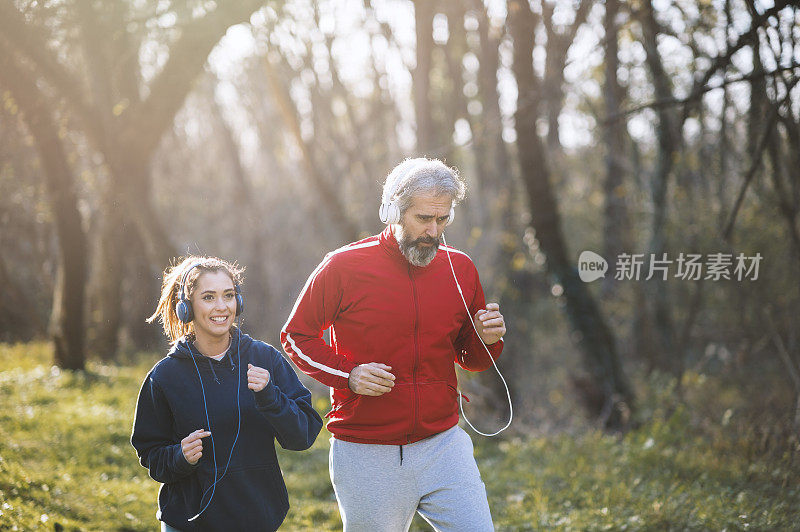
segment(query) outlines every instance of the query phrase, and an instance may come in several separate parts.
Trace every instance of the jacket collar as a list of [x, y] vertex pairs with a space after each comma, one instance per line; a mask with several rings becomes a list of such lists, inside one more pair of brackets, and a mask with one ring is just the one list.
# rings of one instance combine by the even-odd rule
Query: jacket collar
[[439, 254], [437, 249], [437, 255], [434, 259], [428, 266], [422, 267], [415, 266], [410, 263], [402, 253], [399, 248], [399, 243], [395, 237], [390, 225], [386, 226], [379, 236], [380, 245], [393, 259], [401, 262], [405, 266], [413, 269], [420, 270], [431, 267], [439, 258]]
[[406, 264], [410, 264], [400, 251], [399, 244], [394, 235], [390, 225], [387, 225], [379, 236], [380, 246], [394, 259], [400, 261]]

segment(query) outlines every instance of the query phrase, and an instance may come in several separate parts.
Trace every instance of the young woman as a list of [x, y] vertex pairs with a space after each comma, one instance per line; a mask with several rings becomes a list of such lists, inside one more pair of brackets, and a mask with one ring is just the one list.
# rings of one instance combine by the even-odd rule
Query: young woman
[[311, 446], [322, 427], [322, 420], [310, 404], [310, 392], [301, 384], [291, 366], [276, 349], [241, 332], [234, 322], [244, 306], [241, 290], [241, 269], [221, 259], [191, 256], [165, 271], [159, 306], [148, 321], [160, 320], [172, 346], [166, 357], [159, 361], [146, 377], [139, 393], [131, 441], [143, 466], [147, 468], [151, 477], [161, 483], [158, 516], [163, 530], [276, 530], [284, 519], [289, 507], [287, 492], [277, 460], [274, 439], [285, 449], [304, 450]]

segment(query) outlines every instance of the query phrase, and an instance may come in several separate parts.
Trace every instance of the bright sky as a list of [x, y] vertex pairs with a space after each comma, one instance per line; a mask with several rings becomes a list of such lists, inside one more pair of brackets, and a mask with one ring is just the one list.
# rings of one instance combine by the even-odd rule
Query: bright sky
[[[410, 71], [415, 65], [415, 34], [413, 4], [408, 0], [373, 0], [374, 18], [391, 26], [398, 47], [392, 47], [378, 32], [377, 23], [366, 13], [362, 0], [328, 0], [319, 2], [319, 28], [314, 26], [313, 0], [293, 0], [290, 5], [299, 23], [279, 26], [272, 37], [278, 39], [290, 62], [299, 60], [294, 55], [306, 52], [293, 35], [312, 36], [320, 50], [325, 50], [321, 40], [326, 35], [335, 35], [333, 54], [343, 80], [357, 96], [372, 91], [371, 80], [363, 74], [370, 69], [370, 50], [375, 50], [381, 67], [386, 71], [389, 89], [398, 102], [404, 122], [398, 129], [401, 145], [410, 152], [414, 146], [413, 127], [414, 118]], [[603, 6], [598, 2], [589, 14], [589, 23], [579, 33], [570, 51], [564, 77], [571, 88], [567, 94], [560, 122], [561, 141], [566, 149], [585, 146], [597, 140], [595, 118], [585, 112], [585, 98], [600, 99], [602, 88], [594, 78], [603, 61], [602, 40]], [[241, 25], [231, 28], [209, 57], [209, 65], [222, 82], [218, 96], [228, 108], [235, 108], [237, 96], [232, 84], [227, 83], [239, 74], [241, 60], [267, 47], [264, 43], [256, 43], [250, 28]], [[678, 38], [666, 37], [660, 39], [659, 46], [680, 97], [693, 82], [686, 66], [691, 60], [691, 53], [686, 44], [685, 23], [675, 15], [669, 0], [658, 0], [654, 2], [660, 17], [669, 21]], [[637, 65], [634, 69], [620, 71], [621, 81], [628, 83], [632, 102], [642, 103], [653, 99], [644, 63], [645, 53], [641, 45], [635, 41], [621, 43], [620, 58], [623, 63]], [[516, 107], [517, 88], [511, 69], [511, 46], [507, 39], [500, 48], [501, 67], [498, 76], [501, 109], [504, 115], [504, 138], [511, 143], [515, 137], [512, 118]], [[640, 141], [653, 141], [652, 113], [647, 111], [630, 117], [629, 128], [632, 135]], [[574, 1], [558, 0], [553, 20], [558, 24], [571, 24], [574, 14]], [[505, 17], [505, 1], [487, 0], [488, 11], [494, 25], [503, 26]], [[448, 38], [447, 19], [438, 15], [434, 22], [434, 39], [442, 43]], [[464, 120], [457, 125], [453, 142], [459, 144], [468, 141], [470, 136], [468, 124]], [[724, 46], [724, 36], [720, 30], [718, 38], [699, 43], [713, 55]], [[312, 46], [316, 66], [324, 81], [327, 68], [326, 55]], [[734, 9], [734, 27], [739, 34], [749, 26], [749, 16]], [[256, 28], [264, 28], [271, 9], [266, 7], [250, 20]], [[310, 108], [302, 88], [295, 86], [292, 92], [301, 109]], [[749, 55], [743, 51], [733, 59], [743, 71], [748, 71]], [[697, 13], [694, 1], [677, 0], [689, 17]], [[543, 47], [537, 46], [533, 60], [540, 73], [544, 62]], [[731, 91], [734, 97], [747, 98], [746, 86], [733, 87]], [[465, 67], [468, 71], [478, 63], [474, 56], [465, 58]], [[714, 105], [721, 103], [721, 90], [718, 95], [710, 94], [708, 101]], [[686, 126], [691, 130], [699, 130], [699, 124], [690, 120]]]

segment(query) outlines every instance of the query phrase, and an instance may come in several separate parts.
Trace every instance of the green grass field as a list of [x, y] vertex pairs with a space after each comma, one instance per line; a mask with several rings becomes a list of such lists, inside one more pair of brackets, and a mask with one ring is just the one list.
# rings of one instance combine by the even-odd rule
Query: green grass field
[[[498, 530], [779, 530], [800, 528], [800, 467], [796, 445], [770, 446], [739, 430], [729, 414], [711, 424], [698, 422], [685, 406], [668, 415], [655, 408], [651, 421], [621, 437], [587, 429], [575, 435], [571, 434], [504, 439], [472, 437]], [[155, 530], [156, 484], [139, 464], [128, 440], [138, 387], [155, 358], [121, 367], [90, 364], [87, 373], [62, 372], [50, 366], [51, 353], [46, 344], [0, 345], [0, 530]], [[328, 433], [324, 429], [313, 448], [306, 452], [279, 452], [292, 506], [282, 530], [341, 530], [341, 525], [327, 470]], [[708, 384], [689, 381], [686, 389], [708, 390]], [[411, 529], [430, 530], [418, 517]], [[318, 407], [324, 411], [327, 400], [320, 398]]]

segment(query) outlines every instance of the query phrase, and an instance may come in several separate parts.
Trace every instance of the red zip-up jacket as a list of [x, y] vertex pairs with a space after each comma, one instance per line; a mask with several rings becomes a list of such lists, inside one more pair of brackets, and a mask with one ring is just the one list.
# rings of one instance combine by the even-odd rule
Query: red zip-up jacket
[[[309, 277], [281, 333], [281, 341], [285, 351], [300, 369], [331, 388], [332, 409], [329, 413], [328, 429], [338, 439], [359, 443], [398, 444], [412, 443], [451, 428], [458, 422], [457, 381], [454, 362], [471, 371], [482, 371], [493, 364], [470, 323], [471, 317], [486, 306], [476, 267], [466, 253], [441, 245], [434, 260], [427, 267], [415, 267], [404, 258], [389, 227], [384, 232], [329, 253]], [[355, 394], [348, 386], [349, 372], [358, 365], [372, 362], [388, 364], [396, 378], [393, 390], [377, 397]], [[466, 311], [453, 278], [446, 251], [447, 249], [470, 312]], [[488, 347], [494, 359], [501, 355], [503, 340]], [[323, 340], [323, 332], [330, 327], [331, 346]]]

